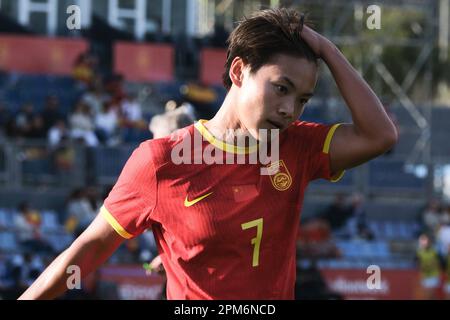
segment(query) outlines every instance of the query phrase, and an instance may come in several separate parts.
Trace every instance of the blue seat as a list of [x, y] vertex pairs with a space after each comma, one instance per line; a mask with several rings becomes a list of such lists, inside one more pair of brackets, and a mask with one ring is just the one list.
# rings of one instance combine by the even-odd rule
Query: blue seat
[[390, 252], [388, 243], [384, 241], [378, 241], [374, 243], [373, 244], [373, 256], [377, 258], [387, 259], [390, 255]]
[[17, 250], [17, 244], [15, 234], [12, 232], [1, 232], [0, 235], [0, 251], [4, 251], [9, 252]]
[[52, 162], [49, 158], [41, 158], [43, 159], [39, 159], [27, 160], [23, 161], [22, 165], [24, 176], [28, 178], [33, 179], [33, 177], [45, 174], [50, 175], [52, 172], [53, 165]]
[[10, 228], [14, 227], [14, 223], [13, 216], [10, 211], [6, 209], [0, 208], [0, 226], [6, 228]]
[[425, 186], [425, 179], [418, 178], [413, 174], [405, 172], [404, 162], [400, 161], [372, 160], [374, 161], [369, 162], [369, 183], [371, 187], [390, 189], [394, 188], [395, 189], [423, 189]]
[[51, 234], [47, 234], [46, 238], [49, 242], [50, 244], [56, 251], [60, 252], [64, 250], [70, 246], [74, 239], [72, 235], [67, 234], [63, 233], [53, 233]]
[[117, 177], [120, 173], [125, 163], [131, 154], [134, 147], [128, 148], [97, 148], [94, 152], [94, 157], [96, 176], [99, 177]]
[[59, 223], [58, 219], [58, 215], [56, 212], [52, 211], [42, 211], [41, 214], [42, 222], [41, 227], [42, 225], [43, 230], [47, 231], [58, 230], [62, 228], [62, 227]]

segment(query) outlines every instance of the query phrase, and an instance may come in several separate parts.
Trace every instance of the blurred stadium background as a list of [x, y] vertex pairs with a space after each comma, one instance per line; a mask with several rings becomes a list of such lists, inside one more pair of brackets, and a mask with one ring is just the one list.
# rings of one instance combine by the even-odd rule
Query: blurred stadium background
[[[188, 114], [198, 119], [212, 117], [226, 94], [220, 82], [225, 56], [225, 41], [235, 22], [255, 10], [278, 5], [296, 7], [308, 12], [317, 30], [335, 42], [378, 94], [398, 127], [400, 138], [398, 145], [386, 155], [348, 172], [343, 180], [335, 185], [319, 180], [309, 187], [305, 200], [298, 242], [298, 269], [297, 298], [344, 299], [444, 299], [450, 279], [448, 253], [450, 245], [450, 117], [449, 0], [341, 1], [163, 0], [32, 0], [0, 0], [0, 299], [15, 299], [57, 254], [67, 247], [91, 220], [115, 181], [131, 151], [142, 141], [153, 137], [148, 125], [159, 126], [174, 107], [183, 106]], [[126, 242], [101, 269], [84, 282], [82, 290], [71, 290], [63, 299], [160, 299], [164, 284], [164, 275], [146, 273], [145, 266], [158, 253], [150, 231], [138, 238]], [[350, 117], [328, 71], [324, 66], [316, 93], [302, 119], [327, 123], [348, 121]], [[66, 23], [70, 15], [65, 11], [72, 3], [81, 7], [81, 30], [68, 30]], [[381, 7], [381, 30], [369, 30], [365, 24], [370, 15], [366, 10], [372, 3]], [[367, 287], [367, 269], [372, 264], [381, 268], [381, 288], [373, 291]], [[432, 243], [430, 255], [417, 255], [421, 234], [427, 234]], [[438, 284], [426, 286], [424, 278], [438, 278]], [[439, 267], [435, 262], [435, 251], [439, 259]]]

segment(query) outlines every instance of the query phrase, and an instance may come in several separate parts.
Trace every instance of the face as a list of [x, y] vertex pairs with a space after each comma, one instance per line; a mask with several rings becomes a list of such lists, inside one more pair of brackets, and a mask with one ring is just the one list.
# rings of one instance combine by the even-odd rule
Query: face
[[303, 112], [306, 104], [313, 94], [314, 89], [317, 83], [318, 71], [316, 64], [305, 59], [283, 54], [278, 54], [273, 57], [269, 63], [264, 65], [255, 73], [251, 73], [248, 66], [244, 67], [242, 83], [239, 89], [239, 99], [237, 111], [240, 121], [253, 137], [260, 140], [258, 129], [266, 129], [268, 130], [277, 129], [281, 132], [298, 119]]
[[419, 246], [422, 248], [428, 248], [430, 244], [429, 240], [430, 239], [426, 236], [423, 235], [419, 237]]

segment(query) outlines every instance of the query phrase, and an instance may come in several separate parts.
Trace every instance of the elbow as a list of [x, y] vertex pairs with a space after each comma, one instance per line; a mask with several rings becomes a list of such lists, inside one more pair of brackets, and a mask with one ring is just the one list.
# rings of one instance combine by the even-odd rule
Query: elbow
[[398, 140], [398, 133], [395, 127], [394, 126], [391, 130], [387, 130], [379, 139], [378, 145], [380, 154], [382, 154], [390, 150], [397, 144]]

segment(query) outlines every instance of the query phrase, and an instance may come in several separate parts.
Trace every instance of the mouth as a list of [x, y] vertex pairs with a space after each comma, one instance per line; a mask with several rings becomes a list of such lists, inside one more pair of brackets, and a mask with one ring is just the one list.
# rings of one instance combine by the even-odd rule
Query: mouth
[[270, 120], [265, 121], [270, 124], [273, 128], [271, 129], [279, 129], [280, 131], [283, 130], [284, 126], [282, 123], [276, 121]]

